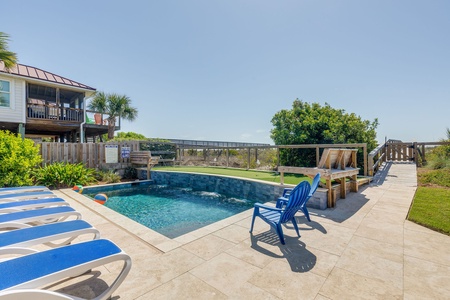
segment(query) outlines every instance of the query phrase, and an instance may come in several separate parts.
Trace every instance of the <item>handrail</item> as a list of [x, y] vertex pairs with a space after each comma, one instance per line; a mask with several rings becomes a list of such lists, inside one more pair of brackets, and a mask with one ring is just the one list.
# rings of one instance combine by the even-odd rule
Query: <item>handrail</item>
[[[418, 165], [426, 161], [425, 154], [425, 146], [436, 146], [450, 144], [450, 142], [403, 142], [400, 140], [394, 140], [390, 139], [385, 142], [377, 147], [368, 154], [369, 176], [373, 176], [383, 162], [385, 162], [388, 160], [396, 160], [396, 157], [392, 158], [390, 153], [393, 151], [402, 155], [404, 162], [405, 158], [414, 161]], [[407, 154], [400, 149], [394, 147], [397, 145], [403, 147], [413, 149]]]
[[[383, 162], [386, 160], [386, 156], [385, 149], [388, 143], [392, 143], [393, 141], [394, 140], [390, 140], [380, 145], [371, 151], [368, 155], [368, 160], [369, 176], [374, 176], [374, 174], [377, 170], [381, 164]], [[374, 162], [375, 157], [377, 159], [375, 163]]]
[[83, 115], [83, 110], [81, 109], [66, 107], [62, 107], [54, 105], [46, 104], [41, 104], [27, 103], [27, 117], [30, 118], [37, 119], [56, 120], [81, 122], [84, 120]]

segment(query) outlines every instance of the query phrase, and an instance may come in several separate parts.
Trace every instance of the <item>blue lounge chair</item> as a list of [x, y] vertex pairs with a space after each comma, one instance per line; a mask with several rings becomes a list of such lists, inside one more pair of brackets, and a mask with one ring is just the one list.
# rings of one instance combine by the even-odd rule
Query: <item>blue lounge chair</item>
[[279, 237], [282, 244], [285, 244], [284, 237], [282, 229], [282, 224], [286, 223], [291, 221], [297, 233], [298, 237], [300, 237], [298, 226], [295, 219], [295, 214], [306, 201], [311, 188], [309, 182], [303, 181], [292, 190], [289, 196], [286, 206], [283, 208], [278, 208], [264, 205], [260, 203], [255, 203], [254, 207], [254, 211], [251, 224], [250, 233], [252, 233], [254, 224], [256, 217], [259, 217], [275, 229]]
[[[309, 194], [308, 197], [305, 202], [302, 206], [301, 209], [305, 215], [308, 221], [311, 222], [309, 212], [306, 205], [308, 200], [309, 200], [316, 191], [320, 182], [320, 173], [317, 173], [314, 178], [312, 182], [311, 189]], [[278, 208], [282, 208], [287, 203], [289, 195], [292, 190], [292, 188], [285, 188], [283, 192], [283, 196], [279, 198], [278, 198], [276, 206]]]
[[34, 199], [49, 198], [56, 197], [56, 195], [50, 191], [42, 191], [38, 192], [37, 191], [33, 192], [27, 192], [10, 194], [6, 194], [0, 195], [0, 202], [7, 202], [23, 200], [30, 199]]
[[[0, 233], [0, 254], [3, 248], [31, 247], [37, 245], [44, 244], [50, 247], [57, 247], [68, 244], [73, 241], [76, 237], [86, 234], [94, 234], [94, 239], [100, 239], [100, 232], [84, 220], [72, 220], [70, 221], [54, 223], [20, 229], [7, 231]], [[27, 252], [21, 251], [20, 254], [36, 252], [38, 250], [31, 249], [27, 249]], [[63, 240], [62, 242], [54, 243], [54, 241]]]
[[72, 216], [76, 217], [76, 219], [81, 219], [81, 214], [72, 208], [68, 206], [61, 206], [59, 207], [44, 208], [24, 211], [8, 213], [4, 214], [0, 214], [0, 229], [11, 228], [24, 228], [34, 226], [30, 224], [34, 222], [40, 224], [52, 223], [58, 221], [63, 221]]
[[74, 297], [67, 296], [63, 294], [45, 290], [31, 289], [21, 289], [19, 290], [15, 290], [3, 292], [0, 292], [1, 300], [13, 300], [30, 299], [43, 300], [41, 299], [50, 300], [74, 300]]
[[[117, 261], [123, 261], [123, 268], [113, 283], [95, 299], [108, 299], [123, 281], [131, 269], [131, 258], [116, 245], [109, 240], [99, 239], [34, 253], [0, 262], [0, 298], [2, 298], [2, 294], [7, 295], [16, 290], [20, 296], [20, 290], [27, 289], [36, 289], [42, 286], [46, 286], [59, 281], [85, 273], [92, 269]], [[51, 295], [47, 291], [43, 291], [41, 297], [36, 299], [47, 299], [45, 295]], [[39, 294], [39, 290], [34, 290], [36, 296]]]
[[9, 194], [21, 193], [26, 192], [32, 192], [49, 191], [49, 189], [47, 187], [43, 186], [25, 186], [21, 187], [16, 187], [0, 188], [0, 195]]
[[0, 213], [4, 213], [15, 212], [19, 211], [39, 208], [59, 206], [70, 206], [64, 199], [60, 198], [45, 198], [43, 199], [38, 199], [18, 201], [12, 202], [0, 203]]

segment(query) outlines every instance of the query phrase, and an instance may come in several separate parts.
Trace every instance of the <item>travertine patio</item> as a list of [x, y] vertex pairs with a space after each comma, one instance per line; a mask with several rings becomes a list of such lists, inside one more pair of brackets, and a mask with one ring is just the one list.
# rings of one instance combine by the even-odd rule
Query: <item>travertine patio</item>
[[[297, 238], [293, 228], [285, 228], [286, 245], [281, 245], [275, 233], [270, 230], [267, 224], [257, 218], [253, 235], [248, 234], [252, 211], [245, 212], [173, 240], [168, 239], [104, 207], [84, 198], [70, 190], [55, 191], [83, 214], [83, 218], [99, 229], [103, 237], [113, 240], [132, 257], [133, 267], [126, 280], [114, 294], [113, 299], [332, 299], [448, 299], [450, 294], [450, 237], [435, 232], [405, 220], [416, 189], [416, 170], [413, 164], [388, 163], [371, 184], [362, 188], [359, 193], [349, 193], [346, 199], [338, 200], [336, 209], [311, 210], [311, 224], [298, 212], [301, 234], [301, 238]], [[114, 278], [118, 271], [118, 266], [112, 265], [48, 288], [67, 292], [78, 296], [89, 297], [95, 294]]]

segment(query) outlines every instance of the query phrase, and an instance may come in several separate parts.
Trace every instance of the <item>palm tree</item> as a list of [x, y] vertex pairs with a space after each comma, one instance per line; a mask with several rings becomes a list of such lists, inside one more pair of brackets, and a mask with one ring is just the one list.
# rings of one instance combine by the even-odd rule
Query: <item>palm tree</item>
[[8, 43], [9, 37], [6, 33], [0, 32], [0, 61], [3, 61], [6, 70], [8, 70], [16, 65], [17, 61], [17, 54], [8, 50]]
[[108, 121], [108, 139], [114, 139], [114, 134], [116, 119], [118, 116], [126, 120], [132, 121], [136, 119], [138, 112], [136, 108], [130, 106], [131, 102], [130, 98], [124, 95], [115, 94], [115, 93], [110, 94], [106, 94], [103, 92], [97, 92], [88, 106], [89, 109], [96, 111], [100, 113], [110, 115], [106, 120]]

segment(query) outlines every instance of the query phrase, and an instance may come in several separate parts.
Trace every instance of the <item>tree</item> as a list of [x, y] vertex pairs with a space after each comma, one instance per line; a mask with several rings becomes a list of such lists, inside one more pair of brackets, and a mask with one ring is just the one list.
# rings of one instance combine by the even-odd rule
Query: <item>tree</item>
[[143, 135], [138, 133], [132, 132], [118, 132], [116, 136], [114, 137], [114, 141], [120, 141], [137, 140], [149, 140]]
[[8, 48], [9, 35], [5, 34], [7, 33], [0, 32], [0, 61], [3, 61], [6, 70], [8, 70], [16, 65], [17, 61], [17, 57], [16, 53], [9, 51]]
[[114, 139], [114, 133], [117, 116], [126, 120], [133, 121], [135, 120], [138, 114], [137, 108], [131, 107], [131, 102], [130, 98], [124, 95], [115, 94], [115, 93], [110, 94], [106, 94], [103, 92], [97, 92], [88, 106], [89, 110], [90, 109], [109, 116], [106, 120], [108, 121], [108, 139]]
[[[282, 110], [276, 113], [271, 121], [274, 127], [271, 132], [271, 137], [277, 145], [314, 144], [362, 143], [367, 143], [367, 149], [369, 152], [377, 146], [376, 137], [376, 128], [379, 124], [377, 119], [371, 122], [363, 119], [353, 113], [347, 113], [342, 109], [335, 109], [326, 103], [324, 107], [317, 103], [310, 104], [297, 99], [293, 103], [291, 110]], [[294, 166], [315, 166], [315, 150], [293, 149], [283, 149], [280, 153], [281, 163]], [[358, 157], [362, 160], [362, 154]]]

